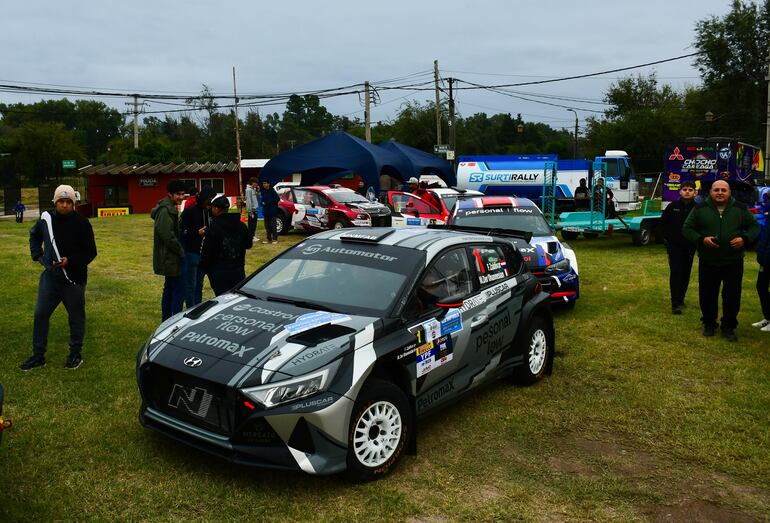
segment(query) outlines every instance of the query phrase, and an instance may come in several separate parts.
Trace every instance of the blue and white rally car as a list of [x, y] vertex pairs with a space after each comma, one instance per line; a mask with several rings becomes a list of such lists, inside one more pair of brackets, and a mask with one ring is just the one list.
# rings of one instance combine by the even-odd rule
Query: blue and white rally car
[[448, 221], [449, 226], [469, 227], [477, 230], [502, 231], [518, 231], [532, 234], [529, 245], [519, 245], [519, 249], [531, 272], [537, 276], [545, 291], [551, 295], [552, 303], [573, 306], [579, 295], [579, 285], [578, 262], [575, 254], [568, 244], [559, 241], [538, 207], [530, 199], [504, 196], [482, 196], [459, 199]]
[[237, 463], [322, 474], [345, 472], [356, 480], [371, 480], [385, 475], [404, 453], [416, 451], [416, 419], [446, 406], [492, 380], [508, 376], [528, 385], [551, 373], [555, 342], [549, 297], [529, 270], [511, 239], [446, 230], [371, 228], [322, 232], [283, 252], [230, 291], [161, 323], [138, 354], [136, 372], [142, 402], [140, 417], [142, 425], [183, 443]]

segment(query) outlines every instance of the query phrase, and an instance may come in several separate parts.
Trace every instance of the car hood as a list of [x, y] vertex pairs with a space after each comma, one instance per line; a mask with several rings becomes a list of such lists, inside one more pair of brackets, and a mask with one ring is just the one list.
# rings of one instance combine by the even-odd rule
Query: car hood
[[345, 204], [352, 209], [361, 210], [367, 212], [383, 212], [390, 209], [386, 206], [377, 202], [357, 202], [353, 203], [349, 203]]
[[377, 329], [381, 328], [381, 321], [375, 318], [319, 311], [287, 304], [250, 298], [240, 295], [226, 294], [202, 304], [187, 313], [175, 316], [160, 326], [151, 338], [147, 356], [152, 363], [227, 385], [250, 386], [263, 383], [274, 382], [305, 374], [322, 367], [344, 355], [371, 342]]

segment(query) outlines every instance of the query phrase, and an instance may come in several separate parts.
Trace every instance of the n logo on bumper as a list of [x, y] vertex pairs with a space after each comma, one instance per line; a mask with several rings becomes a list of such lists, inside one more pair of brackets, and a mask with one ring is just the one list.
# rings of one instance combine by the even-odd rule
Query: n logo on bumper
[[209, 411], [214, 396], [210, 394], [204, 389], [199, 387], [187, 388], [176, 383], [173, 388], [168, 402], [169, 406], [176, 408], [181, 410], [180, 404], [191, 414], [205, 419]]

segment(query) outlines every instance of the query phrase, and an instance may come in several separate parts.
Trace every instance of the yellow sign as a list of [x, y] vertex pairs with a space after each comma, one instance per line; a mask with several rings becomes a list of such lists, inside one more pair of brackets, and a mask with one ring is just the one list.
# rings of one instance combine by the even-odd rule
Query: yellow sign
[[125, 216], [129, 215], [129, 207], [117, 207], [115, 208], [99, 208], [97, 211], [97, 217], [106, 217], [121, 216]]

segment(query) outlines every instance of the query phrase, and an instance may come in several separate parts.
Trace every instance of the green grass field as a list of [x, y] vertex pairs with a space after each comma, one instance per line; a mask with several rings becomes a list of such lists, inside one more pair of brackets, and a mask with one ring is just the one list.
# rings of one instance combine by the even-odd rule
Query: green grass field
[[[148, 215], [92, 220], [100, 254], [91, 266], [87, 291], [88, 323], [83, 366], [75, 372], [63, 369], [69, 334], [63, 308], [53, 315], [47, 367], [24, 374], [17, 367], [31, 352], [31, 324], [40, 267], [28, 258], [28, 223], [0, 222], [0, 277], [4, 291], [0, 328], [4, 339], [0, 381], [6, 388], [5, 415], [15, 423], [0, 442], [0, 521], [101, 520], [253, 521], [283, 520], [440, 522], [461, 520], [604, 521], [666, 520], [755, 521], [770, 515], [770, 335], [749, 327], [761, 317], [754, 286], [758, 267], [752, 253], [747, 257], [738, 344], [700, 336], [696, 281], [692, 283], [684, 316], [670, 315], [665, 254], [662, 246], [633, 247], [627, 236], [571, 242], [579, 257], [582, 296], [574, 311], [556, 314], [557, 350], [553, 375], [531, 388], [518, 388], [502, 381], [477, 392], [446, 411], [417, 423], [418, 454], [406, 457], [387, 479], [357, 486], [339, 477], [318, 477], [234, 466], [143, 429], [137, 419], [139, 399], [134, 372], [136, 352], [159, 322], [162, 278], [151, 273], [152, 223]], [[278, 246], [257, 245], [247, 256], [247, 270], [253, 270], [302, 235], [287, 235]]]

